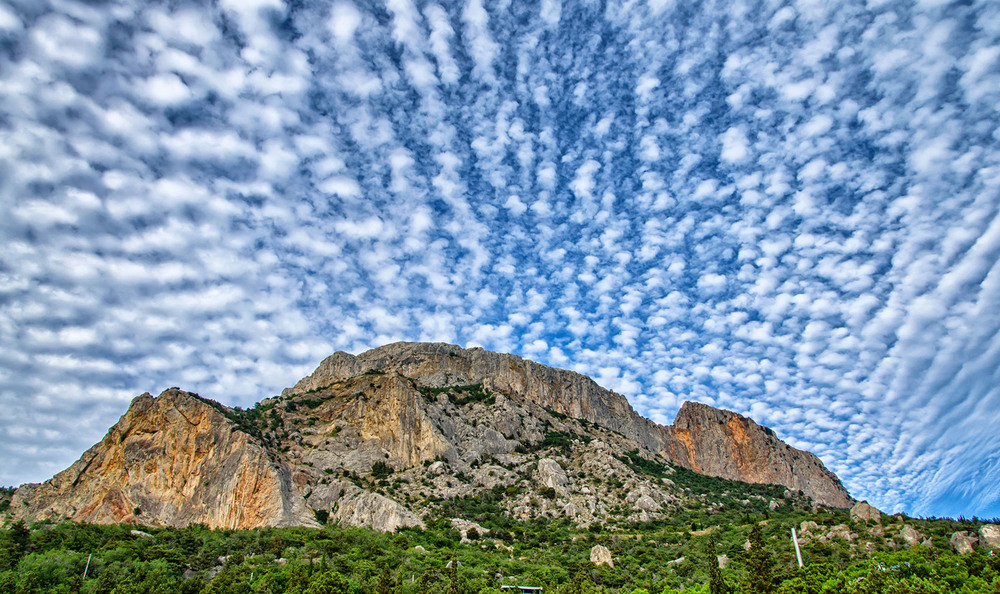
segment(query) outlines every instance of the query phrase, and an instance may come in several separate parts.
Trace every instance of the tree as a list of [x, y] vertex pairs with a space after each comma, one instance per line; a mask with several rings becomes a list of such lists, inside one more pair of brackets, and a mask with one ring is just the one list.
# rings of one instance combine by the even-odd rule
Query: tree
[[729, 590], [728, 586], [725, 582], [719, 564], [717, 552], [717, 535], [713, 532], [709, 536], [706, 546], [706, 561], [708, 565], [709, 585], [709, 590], [710, 594], [728, 594]]
[[350, 590], [350, 583], [338, 572], [332, 571], [328, 571], [314, 575], [310, 580], [309, 585], [305, 594], [347, 594]]
[[747, 552], [745, 564], [747, 572], [746, 580], [743, 585], [743, 591], [749, 594], [771, 594], [774, 590], [774, 582], [773, 571], [774, 561], [771, 554], [767, 549], [760, 524], [754, 524], [749, 537], [750, 548]]

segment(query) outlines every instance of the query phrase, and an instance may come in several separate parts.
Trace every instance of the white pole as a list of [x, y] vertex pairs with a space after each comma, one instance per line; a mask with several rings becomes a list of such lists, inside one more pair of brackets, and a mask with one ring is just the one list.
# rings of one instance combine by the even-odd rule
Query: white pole
[[92, 556], [92, 554], [88, 555], [88, 559], [87, 563], [85, 567], [85, 571], [83, 575], [83, 579], [86, 579], [89, 568], [89, 564], [91, 560]]
[[791, 530], [792, 535], [792, 539], [794, 544], [797, 560], [799, 568], [803, 568], [803, 563], [800, 550], [798, 541], [797, 540], [796, 530], [793, 526]]

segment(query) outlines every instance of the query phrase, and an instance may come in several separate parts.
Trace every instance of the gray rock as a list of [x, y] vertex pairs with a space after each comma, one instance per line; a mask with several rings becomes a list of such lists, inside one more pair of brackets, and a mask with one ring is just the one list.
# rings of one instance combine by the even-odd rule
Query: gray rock
[[396, 502], [376, 493], [366, 492], [360, 491], [342, 497], [337, 503], [337, 508], [331, 516], [331, 520], [354, 526], [367, 527], [384, 532], [394, 532], [397, 528], [406, 527], [424, 526], [423, 522], [413, 513]]
[[907, 548], [910, 548], [917, 544], [923, 536], [911, 526], [905, 525], [900, 529], [899, 536], [906, 544]]
[[968, 532], [962, 531], [953, 533], [950, 539], [950, 543], [955, 552], [961, 555], [963, 555], [971, 553], [978, 542], [978, 537], [971, 535]]
[[717, 556], [717, 561], [719, 569], [727, 569], [730, 560], [727, 555], [724, 554]]
[[992, 524], [987, 524], [980, 527], [979, 531], [980, 543], [984, 549], [1000, 552], [1000, 526]]
[[568, 478], [562, 466], [556, 461], [549, 458], [538, 460], [536, 475], [538, 482], [541, 484], [559, 491], [563, 491], [568, 483]]
[[779, 504], [775, 501], [771, 499], [768, 506], [769, 510], [773, 512], [779, 508]]
[[852, 521], [859, 522], [873, 521], [877, 523], [881, 523], [881, 512], [866, 502], [862, 501], [855, 504], [850, 511], [850, 517]]
[[590, 561], [596, 565], [606, 564], [610, 567], [614, 568], [614, 563], [609, 549], [601, 545], [596, 545], [592, 547], [590, 555]]
[[655, 512], [660, 510], [660, 506], [650, 495], [642, 495], [635, 503], [635, 509], [650, 512]]

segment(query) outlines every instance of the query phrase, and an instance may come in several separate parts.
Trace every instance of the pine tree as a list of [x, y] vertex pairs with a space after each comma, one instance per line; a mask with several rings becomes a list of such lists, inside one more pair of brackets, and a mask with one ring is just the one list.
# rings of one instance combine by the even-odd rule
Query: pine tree
[[709, 584], [709, 590], [710, 594], [729, 594], [729, 589], [723, 578], [721, 570], [719, 566], [717, 551], [717, 535], [713, 532], [709, 537], [706, 547], [706, 560], [708, 564]]
[[748, 594], [771, 594], [774, 590], [774, 583], [773, 570], [774, 562], [771, 553], [767, 550], [762, 531], [759, 524], [754, 524], [749, 537], [750, 548], [747, 553], [745, 563], [747, 571], [747, 576], [742, 590]]

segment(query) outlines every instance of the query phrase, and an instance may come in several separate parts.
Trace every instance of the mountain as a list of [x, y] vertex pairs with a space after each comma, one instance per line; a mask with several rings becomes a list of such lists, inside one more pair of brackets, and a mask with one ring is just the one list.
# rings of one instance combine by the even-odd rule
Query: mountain
[[[654, 520], [693, 506], [751, 505], [750, 499], [738, 499], [739, 484], [720, 480], [779, 485], [784, 488], [754, 495], [772, 508], [795, 499], [843, 509], [855, 503], [835, 475], [812, 454], [787, 446], [769, 429], [735, 413], [691, 402], [683, 404], [672, 426], [659, 425], [637, 414], [622, 396], [577, 373], [552, 368], [516, 356], [437, 343], [395, 343], [354, 356], [340, 351], [325, 359], [309, 377], [249, 410], [231, 408], [176, 388], [137, 397], [116, 425], [74, 464], [45, 483], [22, 485], [13, 495], [9, 509], [14, 516], [34, 520], [48, 518], [103, 523], [120, 522], [180, 526], [196, 523], [228, 528], [317, 524], [332, 521], [390, 531], [403, 526], [417, 526], [448, 502], [487, 499], [513, 517], [569, 517], [579, 524]], [[702, 474], [720, 478], [714, 493], [691, 490]]]

